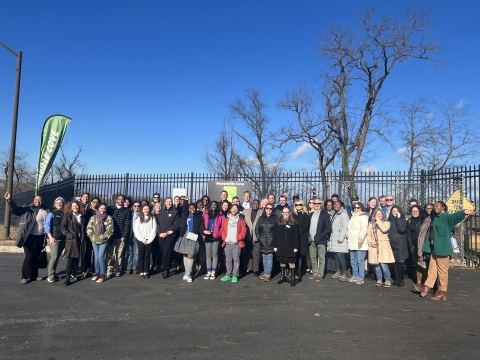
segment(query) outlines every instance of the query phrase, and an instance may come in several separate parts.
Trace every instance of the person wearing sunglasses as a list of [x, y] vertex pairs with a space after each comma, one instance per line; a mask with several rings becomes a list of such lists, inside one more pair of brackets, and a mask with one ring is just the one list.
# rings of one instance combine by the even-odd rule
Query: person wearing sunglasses
[[277, 284], [281, 284], [286, 281], [286, 268], [288, 263], [288, 269], [291, 287], [295, 286], [295, 267], [299, 245], [299, 229], [298, 225], [293, 218], [288, 207], [284, 207], [281, 212], [281, 216], [274, 226], [273, 241], [273, 245], [276, 258], [280, 265], [281, 273], [280, 278]]
[[263, 213], [258, 220], [255, 229], [256, 236], [259, 242], [260, 250], [262, 257], [264, 272], [259, 278], [267, 282], [269, 282], [271, 278], [271, 274], [273, 263], [273, 256], [274, 252], [273, 243], [273, 236], [275, 224], [277, 220], [277, 216], [275, 214], [273, 205], [269, 202], [265, 207]]
[[307, 208], [302, 200], [296, 200], [294, 204], [294, 209], [292, 215], [295, 221], [298, 225], [299, 231], [299, 246], [298, 257], [297, 276], [301, 279], [303, 271], [309, 272], [311, 268], [311, 259], [309, 255], [309, 235], [310, 219]]
[[347, 231], [346, 237], [348, 240], [348, 245], [350, 252], [350, 256], [352, 271], [352, 277], [348, 281], [352, 283], [360, 285], [364, 283], [365, 271], [365, 260], [368, 249], [368, 244], [366, 240], [368, 223], [369, 221], [369, 215], [365, 208], [364, 204], [358, 201], [353, 208], [353, 214], [349, 221]]
[[385, 217], [385, 218], [389, 219], [392, 207], [395, 205], [395, 198], [391, 194], [385, 196], [385, 206], [383, 209]]
[[322, 200], [318, 198], [315, 198], [313, 203], [314, 207], [314, 211], [310, 215], [309, 239], [310, 245], [309, 249], [312, 265], [312, 275], [309, 279], [319, 282], [323, 280], [325, 267], [325, 259], [327, 242], [330, 237], [332, 229], [330, 220], [330, 216], [326, 209], [322, 209]]

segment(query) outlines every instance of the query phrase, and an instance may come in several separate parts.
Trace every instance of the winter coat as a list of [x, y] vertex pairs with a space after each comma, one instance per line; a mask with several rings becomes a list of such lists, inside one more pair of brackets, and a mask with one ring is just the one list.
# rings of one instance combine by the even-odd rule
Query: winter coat
[[164, 209], [162, 210], [157, 214], [155, 216], [157, 224], [157, 234], [164, 233], [168, 231], [169, 231], [178, 218], [178, 212], [176, 208], [172, 206], [170, 209]]
[[92, 243], [99, 245], [104, 244], [102, 243], [107, 243], [112, 236], [114, 231], [113, 219], [108, 214], [104, 222], [104, 233], [100, 235], [97, 232], [97, 224], [98, 222], [96, 216], [91, 216], [89, 221], [87, 225], [86, 232]]
[[[11, 213], [15, 215], [20, 216], [19, 226], [18, 226], [15, 245], [20, 248], [23, 247], [24, 243], [30, 234], [34, 226], [36, 219], [36, 214], [34, 210], [33, 203], [28, 206], [22, 207], [17, 207], [13, 199], [8, 203]], [[44, 211], [46, 211], [45, 207], [40, 208]]]
[[409, 257], [408, 249], [407, 236], [407, 223], [404, 217], [400, 218], [394, 217], [392, 214], [389, 218], [390, 224], [390, 229], [388, 235], [390, 243], [396, 262], [402, 262]]
[[415, 246], [416, 247], [417, 246], [418, 238], [421, 226], [423, 222], [424, 218], [420, 216], [416, 217], [410, 217], [407, 221], [407, 241], [410, 248]]
[[268, 217], [263, 213], [259, 218], [255, 227], [255, 231], [257, 238], [260, 243], [260, 249], [261, 253], [266, 254], [274, 254], [273, 245], [273, 237], [274, 227], [277, 220], [277, 216], [273, 214]]
[[258, 209], [257, 214], [255, 219], [252, 224], [251, 218], [252, 210], [251, 208], [249, 209], [245, 209], [243, 212], [245, 219], [247, 227], [247, 239], [256, 243], [258, 240], [255, 232], [255, 228], [259, 218], [261, 217], [263, 213], [263, 209]]
[[431, 247], [429, 234], [430, 232], [430, 228], [427, 232], [426, 240], [424, 241], [423, 252], [427, 253], [431, 253], [434, 248], [435, 255], [440, 256], [451, 256], [453, 253], [453, 249], [451, 243], [451, 232], [455, 226], [463, 220], [465, 216], [464, 210], [462, 210], [455, 213], [451, 214], [445, 212], [438, 215], [433, 219], [434, 237], [434, 244], [433, 248]]
[[278, 249], [275, 253], [276, 257], [295, 258], [298, 254], [294, 252], [294, 249], [299, 249], [299, 227], [296, 223], [289, 225], [284, 224], [280, 225], [276, 221], [274, 225], [273, 240], [273, 247]]
[[64, 258], [82, 258], [86, 251], [85, 230], [86, 225], [82, 214], [80, 217], [80, 222], [79, 224], [74, 214], [72, 213], [65, 213], [63, 219], [62, 217], [61, 230], [65, 238], [65, 245]]
[[[330, 219], [330, 215], [326, 209], [322, 209], [319, 216], [316, 233], [313, 239], [314, 245], [323, 245], [327, 246], [327, 243], [330, 237], [332, 229]], [[312, 217], [313, 213], [310, 214], [310, 220]]]
[[123, 206], [119, 208], [115, 205], [107, 209], [108, 214], [112, 217], [114, 224], [114, 233], [113, 238], [123, 238], [128, 239], [131, 231], [131, 227], [132, 213], [129, 209], [123, 207]]
[[349, 220], [350, 220], [346, 209], [342, 208], [336, 213], [332, 217], [332, 232], [327, 248], [327, 252], [344, 253], [348, 253], [348, 240], [345, 236], [347, 232]]
[[369, 213], [365, 212], [356, 213], [354, 212], [348, 223], [347, 236], [348, 234], [348, 246], [349, 250], [354, 251], [360, 250], [364, 251], [368, 251], [368, 244], [366, 240], [367, 231], [368, 225]]
[[301, 212], [303, 213], [291, 213], [294, 219], [297, 223], [299, 228], [298, 233], [299, 231], [299, 243], [298, 254], [304, 256], [309, 256], [309, 244], [308, 240], [309, 236], [310, 221], [310, 217], [307, 213]]
[[[54, 239], [59, 240], [61, 241], [65, 239], [65, 238], [61, 231], [61, 224], [64, 213], [63, 210], [52, 210], [47, 217], [46, 222], [48, 222], [48, 225], [49, 231], [51, 235]], [[46, 225], [46, 230], [47, 228], [47, 223]], [[47, 230], [46, 233], [48, 233]]]
[[[221, 235], [222, 223], [225, 218], [225, 217], [220, 211], [217, 216], [214, 220], [213, 233], [210, 235], [202, 235], [203, 239], [209, 241], [215, 241], [220, 239]], [[204, 225], [206, 230], [210, 230], [209, 227], [209, 218], [208, 211], [205, 211], [203, 215], [204, 221]]]
[[[245, 241], [244, 241], [247, 234], [247, 229], [246, 225], [245, 220], [241, 218], [237, 215], [238, 219], [237, 228], [236, 239], [238, 243], [238, 248], [241, 248], [240, 249], [245, 247]], [[229, 229], [228, 223], [230, 219], [230, 217], [225, 217], [223, 220], [221, 232], [222, 243], [222, 247], [225, 247], [226, 243], [226, 239], [228, 234], [228, 227]]]
[[[368, 250], [368, 263], [375, 265], [381, 263], [386, 264], [395, 262], [394, 256], [390, 245], [390, 241], [388, 235], [390, 227], [390, 221], [379, 221], [377, 220], [374, 224], [370, 222], [368, 226], [367, 234]], [[375, 237], [373, 231], [375, 225], [377, 228], [377, 236], [378, 244], [375, 243]]]

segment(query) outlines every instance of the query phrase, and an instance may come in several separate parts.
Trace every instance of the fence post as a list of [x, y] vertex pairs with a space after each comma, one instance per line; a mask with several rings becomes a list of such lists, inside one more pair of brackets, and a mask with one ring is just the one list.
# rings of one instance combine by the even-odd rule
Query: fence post
[[193, 197], [194, 178], [194, 172], [191, 172], [190, 190], [189, 196], [192, 202], [194, 200]]
[[123, 192], [124, 196], [128, 196], [129, 179], [129, 173], [126, 173], [125, 176], [124, 190]]
[[[460, 222], [461, 230], [460, 228], [461, 238], [461, 244], [460, 248], [461, 256], [461, 260], [460, 265], [466, 266], [465, 255], [465, 221]], [[460, 175], [460, 187], [461, 197], [460, 195], [461, 201], [461, 209], [464, 209], [464, 191], [465, 193], [464, 184], [464, 176], [463, 169]]]

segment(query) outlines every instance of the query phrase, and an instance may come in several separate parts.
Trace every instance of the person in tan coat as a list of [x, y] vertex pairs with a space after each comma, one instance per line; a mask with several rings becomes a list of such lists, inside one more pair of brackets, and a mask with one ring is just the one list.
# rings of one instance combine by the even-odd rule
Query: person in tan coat
[[367, 232], [368, 250], [368, 263], [374, 266], [377, 279], [375, 286], [382, 286], [382, 278], [386, 279], [383, 285], [387, 288], [391, 286], [391, 278], [389, 268], [387, 264], [396, 262], [395, 261], [388, 236], [388, 234], [390, 227], [390, 222], [385, 219], [383, 211], [380, 209], [376, 209], [373, 213], [372, 219], [368, 226]]

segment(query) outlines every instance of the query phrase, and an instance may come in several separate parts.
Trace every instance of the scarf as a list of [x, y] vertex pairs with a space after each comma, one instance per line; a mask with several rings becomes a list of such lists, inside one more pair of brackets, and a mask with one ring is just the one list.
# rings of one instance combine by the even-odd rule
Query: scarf
[[107, 215], [106, 211], [102, 214], [101, 215], [98, 211], [96, 214], [97, 226], [97, 235], [103, 235], [103, 234], [105, 231], [104, 220], [106, 219]]
[[372, 229], [374, 239], [375, 243], [376, 246], [377, 244], [377, 248], [379, 244], [377, 230], [378, 232], [378, 228], [376, 224], [373, 224]]
[[418, 248], [417, 250], [418, 254], [418, 259], [417, 261], [418, 265], [425, 269], [426, 268], [426, 264], [423, 258], [423, 247], [426, 236], [431, 223], [432, 219], [429, 215], [425, 220], [421, 226], [419, 233], [417, 244]]

